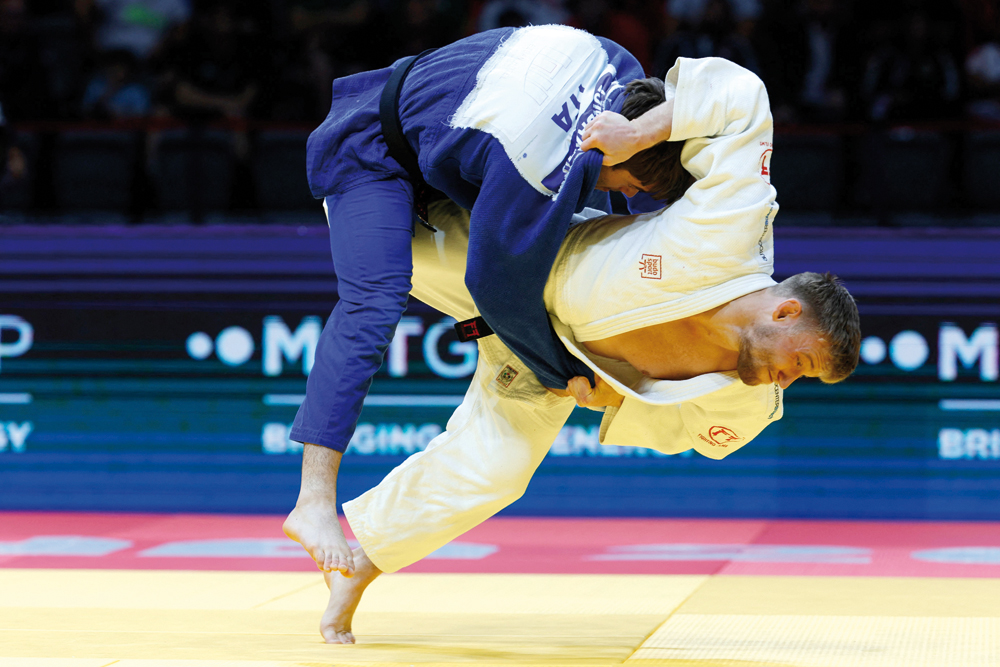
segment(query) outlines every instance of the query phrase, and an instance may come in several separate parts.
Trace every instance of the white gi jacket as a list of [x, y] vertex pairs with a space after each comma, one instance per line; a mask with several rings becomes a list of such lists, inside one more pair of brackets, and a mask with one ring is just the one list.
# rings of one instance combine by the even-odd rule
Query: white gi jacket
[[743, 446], [783, 414], [782, 391], [778, 385], [745, 386], [734, 372], [707, 374], [683, 381], [655, 381], [635, 373], [622, 375], [577, 344], [699, 314], [744, 295], [773, 285], [773, 221], [778, 208], [769, 175], [773, 125], [765, 86], [756, 75], [722, 58], [679, 59], [666, 76], [668, 95], [675, 93], [671, 140], [687, 140], [680, 160], [697, 180], [679, 201], [657, 213], [596, 219], [571, 229], [551, 272], [544, 298], [557, 333], [569, 350], [596, 371], [626, 397], [620, 409], [607, 409], [601, 428], [601, 443], [648, 447], [672, 454], [692, 448], [706, 456], [717, 460]]

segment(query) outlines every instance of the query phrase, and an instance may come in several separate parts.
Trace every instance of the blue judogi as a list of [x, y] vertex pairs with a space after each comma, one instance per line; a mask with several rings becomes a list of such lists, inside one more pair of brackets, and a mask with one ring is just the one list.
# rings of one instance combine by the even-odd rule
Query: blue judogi
[[[547, 387], [564, 388], [569, 378], [581, 375], [594, 379], [589, 367], [567, 353], [552, 331], [542, 298], [545, 281], [574, 213], [594, 203], [594, 188], [600, 173], [602, 154], [578, 151], [579, 136], [589, 119], [603, 110], [621, 111], [624, 84], [644, 76], [639, 63], [617, 44], [562, 25], [481, 32], [420, 58], [407, 76], [400, 98], [399, 115], [406, 139], [414, 149], [425, 181], [471, 212], [467, 284], [481, 314], [507, 346], [519, 356]], [[323, 331], [308, 381], [306, 398], [296, 417], [291, 438], [344, 451], [352, 435], [366, 394], [404, 309], [410, 288], [413, 191], [404, 169], [388, 155], [379, 120], [379, 98], [392, 67], [335, 80], [330, 115], [308, 138], [307, 173], [313, 195], [325, 199], [331, 233], [331, 248], [338, 281], [339, 301]]]

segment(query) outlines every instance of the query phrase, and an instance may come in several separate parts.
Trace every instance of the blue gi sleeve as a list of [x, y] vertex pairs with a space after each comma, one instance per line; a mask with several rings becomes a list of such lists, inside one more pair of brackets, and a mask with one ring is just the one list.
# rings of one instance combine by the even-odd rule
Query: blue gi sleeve
[[494, 143], [483, 174], [482, 187], [471, 213], [466, 284], [481, 314], [500, 338], [536, 375], [543, 385], [553, 388], [565, 388], [570, 377], [585, 376], [594, 384], [593, 372], [583, 363], [568, 353], [553, 331], [543, 300], [544, 286], [574, 213], [588, 198], [594, 187], [602, 156], [596, 151], [580, 155], [554, 199], [540, 193], [525, 182], [498, 143]]

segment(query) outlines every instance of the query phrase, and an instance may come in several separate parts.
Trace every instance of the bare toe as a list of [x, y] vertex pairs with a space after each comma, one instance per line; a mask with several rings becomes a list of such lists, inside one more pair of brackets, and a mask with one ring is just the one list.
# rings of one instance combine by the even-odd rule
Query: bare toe
[[342, 644], [355, 644], [355, 638], [351, 632], [337, 632], [334, 641], [327, 641], [327, 643]]

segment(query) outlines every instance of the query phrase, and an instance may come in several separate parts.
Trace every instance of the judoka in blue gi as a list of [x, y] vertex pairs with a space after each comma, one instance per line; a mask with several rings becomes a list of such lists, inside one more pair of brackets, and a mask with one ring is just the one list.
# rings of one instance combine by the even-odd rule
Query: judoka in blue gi
[[662, 143], [641, 152], [617, 167], [604, 166], [601, 152], [580, 150], [587, 124], [602, 112], [620, 112], [625, 100], [625, 85], [644, 76], [638, 61], [617, 44], [566, 26], [542, 26], [484, 32], [425, 55], [413, 63], [400, 90], [397, 114], [406, 145], [416, 154], [420, 176], [413, 177], [388, 151], [379, 114], [380, 97], [396, 66], [334, 80], [331, 113], [308, 139], [307, 172], [311, 189], [327, 210], [339, 300], [321, 335], [305, 398], [289, 436], [304, 443], [302, 487], [296, 506], [285, 522], [285, 533], [302, 544], [323, 571], [353, 572], [352, 556], [336, 516], [336, 481], [341, 456], [353, 434], [366, 393], [403, 312], [411, 286], [411, 239], [415, 223], [415, 189], [421, 179], [471, 213], [466, 284], [484, 320], [545, 386], [563, 390], [571, 378], [582, 377], [594, 386], [594, 372], [565, 349], [554, 333], [543, 302], [544, 284], [573, 215], [586, 205], [609, 210], [607, 191], [619, 191], [631, 198], [633, 212], [656, 209], [682, 193], [688, 182], [677, 158], [682, 145]]

